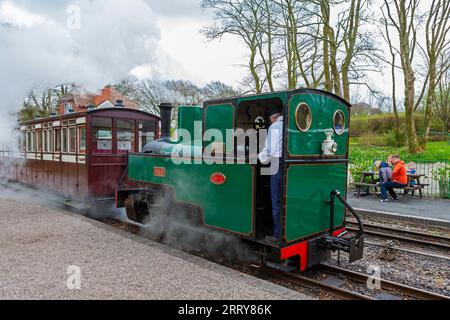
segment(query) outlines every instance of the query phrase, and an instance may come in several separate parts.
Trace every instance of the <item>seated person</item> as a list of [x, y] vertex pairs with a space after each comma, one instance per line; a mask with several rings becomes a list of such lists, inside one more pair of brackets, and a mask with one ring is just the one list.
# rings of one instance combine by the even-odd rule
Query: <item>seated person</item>
[[[409, 175], [413, 175], [417, 173], [416, 168], [416, 166], [414, 162], [410, 162], [408, 163], [408, 167], [407, 174]], [[415, 181], [411, 181], [410, 184], [412, 186], [416, 185], [416, 182]]]
[[379, 175], [380, 183], [391, 181], [392, 177], [392, 170], [386, 162], [377, 160], [375, 163], [375, 166], [379, 173]]
[[410, 174], [416, 174], [417, 170], [416, 172], [416, 164], [413, 162], [409, 162], [408, 165], [408, 169], [407, 173]]
[[392, 177], [391, 181], [385, 182], [381, 184], [381, 202], [387, 202], [387, 192], [389, 192], [393, 200], [397, 200], [397, 195], [394, 190], [394, 188], [402, 188], [407, 187], [408, 179], [404, 162], [399, 159], [401, 158], [397, 155], [390, 157], [390, 162], [394, 167], [392, 173]]

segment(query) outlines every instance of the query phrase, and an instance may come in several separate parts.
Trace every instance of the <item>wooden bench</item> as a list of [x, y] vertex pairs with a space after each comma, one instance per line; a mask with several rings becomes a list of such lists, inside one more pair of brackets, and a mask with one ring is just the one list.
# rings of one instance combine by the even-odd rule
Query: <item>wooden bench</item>
[[378, 194], [378, 188], [379, 186], [375, 177], [375, 175], [378, 173], [376, 172], [371, 171], [367, 171], [362, 173], [360, 181], [357, 183], [355, 183], [355, 187], [357, 188], [357, 198], [359, 198], [361, 194], [361, 188], [364, 187], [368, 187], [368, 191], [367, 194], [370, 194], [370, 187], [374, 188], [376, 194], [377, 192]]
[[422, 191], [426, 186], [430, 186], [430, 184], [418, 184], [416, 185], [411, 185], [403, 188], [399, 188], [397, 189], [402, 189], [406, 192], [404, 192], [404, 196], [406, 196], [407, 195], [410, 190], [411, 192], [413, 197], [416, 190], [420, 191], [419, 192], [420, 198], [424, 197], [423, 196], [423, 192]]
[[[415, 190], [419, 191], [420, 198], [422, 198], [423, 194], [422, 190], [427, 186], [430, 186], [430, 184], [421, 183], [420, 179], [426, 176], [423, 174], [408, 174], [408, 178], [407, 187], [399, 188], [393, 188], [396, 189], [404, 189], [404, 196], [406, 196], [410, 190], [413, 197], [415, 192]], [[374, 188], [376, 194], [378, 194], [378, 189], [380, 185], [375, 178], [376, 172], [368, 171], [367, 172], [363, 172], [361, 178], [360, 182], [354, 184], [357, 189], [357, 198], [361, 197], [360, 196], [362, 186], [368, 188], [368, 194], [370, 194], [370, 188]]]

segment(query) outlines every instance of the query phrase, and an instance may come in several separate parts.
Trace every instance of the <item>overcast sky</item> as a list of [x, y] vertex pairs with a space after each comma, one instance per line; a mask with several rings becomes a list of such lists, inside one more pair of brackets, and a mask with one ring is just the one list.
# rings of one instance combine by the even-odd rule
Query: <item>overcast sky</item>
[[32, 88], [43, 88], [66, 82], [75, 82], [90, 91], [100, 90], [104, 85], [116, 83], [130, 74], [153, 79], [181, 79], [190, 80], [200, 84], [215, 80], [219, 80], [235, 86], [242, 80], [246, 70], [238, 67], [245, 55], [245, 51], [238, 40], [226, 37], [221, 42], [207, 43], [199, 32], [202, 27], [212, 23], [212, 13], [201, 10], [199, 0], [57, 0], [0, 0], [0, 96], [0, 137], [6, 137], [15, 117], [10, 115], [19, 110], [26, 95]]
[[[202, 27], [212, 22], [212, 14], [201, 9], [199, 0], [173, 0], [169, 1], [151, 0], [64, 0], [60, 1], [46, 0], [0, 0], [0, 22], [10, 25], [1, 27], [0, 33], [14, 33], [14, 39], [3, 35], [0, 40], [4, 41], [9, 40], [6, 44], [8, 53], [0, 54], [15, 61], [8, 61], [21, 70], [24, 66], [33, 78], [33, 68], [38, 67], [40, 83], [46, 80], [45, 70], [39, 66], [49, 67], [48, 63], [70, 63], [76, 67], [58, 65], [62, 72], [48, 75], [48, 81], [64, 81], [64, 72], [87, 69], [104, 72], [115, 80], [126, 75], [130, 71], [135, 75], [161, 78], [186, 79], [201, 83], [213, 80], [220, 80], [235, 85], [242, 79], [245, 70], [236, 67], [240, 62], [245, 52], [237, 39], [227, 38], [220, 42], [208, 43], [199, 32]], [[80, 29], [71, 30], [65, 27], [72, 15], [66, 11], [70, 5], [77, 5], [80, 9]], [[88, 72], [92, 79], [82, 76], [78, 80], [89, 86], [102, 78]], [[26, 53], [21, 51], [27, 47]]]
[[[20, 107], [20, 102], [29, 90], [37, 86], [49, 86], [62, 82], [75, 82], [90, 90], [98, 90], [105, 84], [118, 82], [129, 74], [156, 79], [185, 79], [201, 84], [214, 80], [219, 80], [237, 87], [247, 72], [241, 65], [247, 63], [246, 50], [238, 38], [224, 37], [221, 41], [207, 42], [199, 31], [203, 26], [211, 24], [213, 13], [200, 9], [200, 0], [6, 0], [0, 0], [0, 69], [2, 73], [0, 80], [0, 93], [3, 98], [0, 102], [0, 111], [9, 110], [13, 106]], [[388, 72], [386, 75], [377, 74], [371, 75], [370, 82], [390, 95], [390, 77]], [[399, 77], [399, 92], [401, 93], [402, 84]], [[366, 88], [360, 88], [357, 92], [364, 92]], [[79, 26], [74, 28], [74, 23], [79, 22]], [[78, 19], [77, 7], [80, 14]]]

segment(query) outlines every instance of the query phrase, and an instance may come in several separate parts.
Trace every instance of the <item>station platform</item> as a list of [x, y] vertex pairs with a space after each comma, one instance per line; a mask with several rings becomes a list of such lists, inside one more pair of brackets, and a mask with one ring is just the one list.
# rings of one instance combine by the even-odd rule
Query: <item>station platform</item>
[[387, 217], [405, 221], [409, 221], [425, 225], [429, 225], [445, 227], [450, 227], [450, 200], [442, 199], [423, 198], [399, 195], [396, 201], [389, 198], [388, 202], [384, 203], [373, 193], [369, 195], [358, 198], [349, 192], [348, 197], [348, 201], [353, 208], [358, 212], [369, 215], [381, 217]]
[[303, 294], [225, 267], [134, 235], [79, 215], [56, 209], [8, 193], [0, 188], [0, 299], [83, 299], [170, 299], [174, 300], [209, 299], [269, 300], [280, 299], [312, 299]]

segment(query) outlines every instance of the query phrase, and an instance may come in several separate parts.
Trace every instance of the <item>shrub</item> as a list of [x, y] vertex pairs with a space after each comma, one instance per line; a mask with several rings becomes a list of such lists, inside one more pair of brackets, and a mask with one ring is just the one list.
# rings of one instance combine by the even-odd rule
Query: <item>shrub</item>
[[440, 164], [438, 169], [433, 170], [432, 175], [433, 175], [433, 179], [437, 181], [439, 185], [439, 189], [440, 195], [441, 198], [450, 199], [450, 165], [443, 163], [441, 164]]
[[[358, 137], [363, 136], [369, 134], [383, 134], [390, 131], [394, 131], [396, 126], [395, 114], [381, 114], [383, 115], [361, 116], [355, 116], [351, 118], [350, 133], [351, 137]], [[420, 113], [415, 113], [414, 118], [417, 132], [420, 133], [424, 132], [423, 124], [424, 120], [424, 115]], [[440, 122], [433, 119], [430, 125], [431, 131], [438, 132], [442, 131], [442, 125]], [[404, 129], [405, 121], [404, 114], [400, 114], [400, 130]]]
[[384, 146], [385, 144], [385, 140], [383, 136], [383, 135], [370, 134], [366, 134], [358, 138], [358, 144], [362, 146]]
[[352, 161], [350, 168], [350, 172], [353, 180], [353, 184], [354, 184], [360, 181], [363, 172], [369, 170], [369, 169], [373, 170], [373, 161], [365, 159], [356, 159]]
[[386, 146], [399, 147], [401, 147], [405, 145], [406, 139], [405, 141], [405, 136], [401, 134], [400, 135], [399, 137], [396, 137], [395, 130], [391, 130], [384, 134], [384, 141]]

